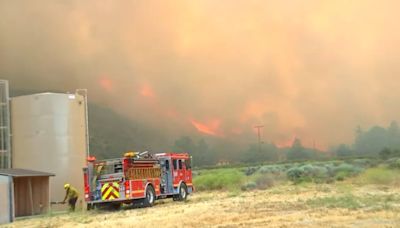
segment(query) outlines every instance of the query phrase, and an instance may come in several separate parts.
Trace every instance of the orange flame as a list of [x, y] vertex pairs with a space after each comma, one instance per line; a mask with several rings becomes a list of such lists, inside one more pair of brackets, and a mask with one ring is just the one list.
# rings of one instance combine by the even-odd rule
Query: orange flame
[[139, 92], [141, 96], [150, 98], [154, 98], [155, 96], [154, 90], [148, 85], [146, 84], [147, 85], [143, 85], [140, 90], [140, 92]]
[[193, 120], [189, 120], [196, 129], [198, 131], [202, 133], [214, 136], [222, 136], [219, 132], [218, 130], [220, 125], [220, 121], [218, 120], [211, 121], [211, 122], [207, 124], [191, 119]]
[[287, 148], [292, 146], [293, 142], [293, 140], [284, 140], [286, 141], [275, 142], [276, 147], [281, 148]]
[[105, 90], [108, 92], [111, 92], [113, 89], [113, 82], [109, 79], [104, 77], [100, 79], [99, 82], [100, 86]]

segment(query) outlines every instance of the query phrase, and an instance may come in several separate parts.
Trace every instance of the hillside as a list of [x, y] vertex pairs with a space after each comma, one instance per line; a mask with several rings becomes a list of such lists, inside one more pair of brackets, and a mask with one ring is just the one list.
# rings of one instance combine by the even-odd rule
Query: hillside
[[145, 151], [147, 150], [155, 152], [159, 152], [164, 147], [163, 144], [167, 144], [163, 139], [163, 135], [147, 126], [145, 126], [141, 123], [130, 120], [118, 114], [111, 109], [90, 103], [88, 108], [89, 110], [89, 123], [90, 145], [90, 153], [101, 158], [107, 158], [120, 157], [125, 151]]

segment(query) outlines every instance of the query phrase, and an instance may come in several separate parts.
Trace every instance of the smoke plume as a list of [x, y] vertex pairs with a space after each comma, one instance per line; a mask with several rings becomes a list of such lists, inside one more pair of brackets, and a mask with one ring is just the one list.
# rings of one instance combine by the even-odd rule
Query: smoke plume
[[300, 137], [307, 146], [315, 144], [322, 149], [331, 144], [350, 141], [353, 137], [353, 131], [356, 125], [386, 124], [400, 115], [400, 87], [398, 59], [400, 55], [399, 2], [387, 0], [322, 1], [318, 0], [266, 1], [247, 0], [159, 1], [152, 0], [140, 1], [78, 1], [22, 1], [2, 0], [0, 4], [0, 76], [9, 80], [13, 88], [33, 88], [43, 90], [55, 89], [72, 91], [76, 88], [88, 88], [91, 101], [103, 104], [130, 118], [158, 128], [173, 137], [185, 134], [196, 134], [248, 142], [256, 142], [255, 125], [263, 124], [263, 140], [282, 146], [288, 145], [294, 137]]

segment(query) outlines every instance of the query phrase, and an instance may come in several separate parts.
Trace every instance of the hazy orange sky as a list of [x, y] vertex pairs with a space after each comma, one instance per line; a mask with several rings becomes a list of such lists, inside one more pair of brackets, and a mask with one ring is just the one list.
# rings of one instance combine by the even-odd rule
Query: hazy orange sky
[[296, 135], [309, 147], [315, 141], [318, 147], [325, 148], [332, 144], [352, 141], [355, 127], [359, 125], [367, 127], [375, 124], [388, 125], [391, 120], [398, 120], [400, 115], [400, 79], [400, 24], [400, 1], [353, 0], [349, 1], [297, 0], [255, 1], [250, 0], [154, 1], [150, 0], [134, 1], [24, 1], [2, 0], [0, 4], [0, 74], [2, 78], [9, 79], [13, 88], [55, 89], [72, 91], [76, 88], [88, 88], [91, 101], [104, 104], [133, 119], [158, 127], [174, 136], [197, 132], [212, 137], [237, 138], [251, 143], [255, 138], [254, 125], [263, 124], [263, 140], [283, 145], [289, 144]]

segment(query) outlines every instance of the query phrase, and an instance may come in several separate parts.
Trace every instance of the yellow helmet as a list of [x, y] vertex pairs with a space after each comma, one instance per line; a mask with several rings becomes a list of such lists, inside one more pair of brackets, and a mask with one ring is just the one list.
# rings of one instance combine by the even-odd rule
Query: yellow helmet
[[66, 189], [70, 188], [70, 183], [69, 185], [68, 183], [64, 185], [64, 189]]

